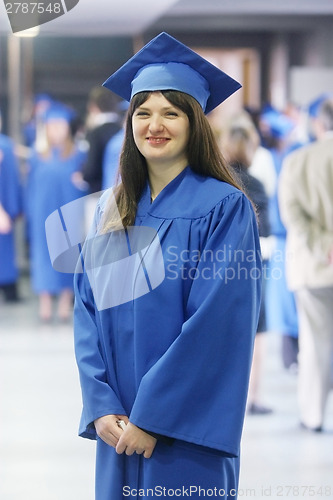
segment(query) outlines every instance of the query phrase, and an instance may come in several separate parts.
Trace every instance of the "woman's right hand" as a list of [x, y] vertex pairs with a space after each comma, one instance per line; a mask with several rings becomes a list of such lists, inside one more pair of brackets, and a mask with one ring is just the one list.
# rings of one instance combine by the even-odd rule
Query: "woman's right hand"
[[124, 431], [118, 426], [117, 421], [122, 419], [127, 425], [128, 421], [128, 417], [124, 415], [106, 415], [99, 418], [94, 421], [96, 432], [99, 437], [107, 444], [115, 448], [116, 448], [120, 437]]

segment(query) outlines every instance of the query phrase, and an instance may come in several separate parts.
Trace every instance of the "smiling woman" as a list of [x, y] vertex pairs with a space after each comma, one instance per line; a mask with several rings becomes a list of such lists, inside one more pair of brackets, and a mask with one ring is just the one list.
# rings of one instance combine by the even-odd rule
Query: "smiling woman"
[[187, 147], [189, 135], [189, 120], [186, 114], [180, 109], [174, 106], [165, 98], [161, 92], [153, 92], [145, 103], [137, 108], [132, 117], [134, 141], [141, 154], [145, 157], [152, 189], [152, 197], [155, 198], [167, 183], [185, 168], [188, 164], [187, 153]]
[[[81, 258], [97, 267], [75, 277], [75, 342], [83, 399], [83, 409], [80, 436], [97, 439], [96, 500], [119, 500], [129, 495], [138, 498], [144, 492], [177, 491], [198, 499], [204, 489], [211, 496], [237, 496], [240, 445], [254, 337], [257, 325], [261, 284], [261, 265], [256, 219], [250, 202], [239, 188], [221, 154], [204, 113], [211, 110], [239, 88], [239, 84], [176, 40], [164, 33], [153, 40], [104, 83], [110, 89], [130, 101], [120, 162], [121, 183], [100, 198], [91, 234], [92, 244], [88, 241]], [[136, 256], [138, 266], [131, 272], [120, 246], [118, 268], [124, 265], [120, 280], [103, 265], [111, 242], [126, 241], [126, 255]], [[109, 297], [129, 286], [131, 300], [99, 311], [96, 292], [98, 287]], [[135, 244], [134, 233], [139, 237], [144, 225], [156, 231], [144, 252]], [[156, 256], [159, 250], [163, 258], [163, 281], [154, 286], [159, 271]], [[137, 294], [137, 284], [144, 275], [149, 282], [145, 293]], [[240, 254], [250, 252], [255, 258], [241, 261], [242, 271], [238, 272]], [[220, 251], [228, 247], [227, 259], [221, 262]], [[193, 255], [201, 256], [194, 263]]]
[[[125, 146], [120, 159], [119, 171], [123, 182], [115, 190], [115, 197], [117, 201], [117, 211], [112, 204], [107, 205], [103, 219], [104, 229], [106, 231], [113, 227], [119, 227], [118, 214], [121, 216], [120, 226], [124, 227], [134, 224], [138, 200], [147, 181], [154, 198], [173, 177], [189, 164], [194, 171], [204, 175], [208, 175], [236, 186], [238, 186], [231, 172], [227, 167], [216, 143], [213, 133], [200, 104], [192, 95], [174, 90], [167, 90], [153, 91], [142, 91], [135, 94], [131, 100], [126, 122]], [[169, 109], [173, 109], [172, 116], [181, 115], [185, 118], [184, 125], [188, 133], [185, 156], [188, 161], [184, 164], [174, 164], [170, 161], [167, 168], [151, 169], [148, 176], [148, 162], [135, 143], [133, 128], [134, 122], [133, 118], [136, 110], [142, 106], [146, 106], [147, 101], [153, 95], [160, 95], [166, 99], [167, 106], [163, 105]], [[144, 110], [144, 116], [149, 117], [149, 113]], [[162, 175], [155, 175], [158, 171]], [[186, 118], [188, 122], [188, 128], [186, 124]]]

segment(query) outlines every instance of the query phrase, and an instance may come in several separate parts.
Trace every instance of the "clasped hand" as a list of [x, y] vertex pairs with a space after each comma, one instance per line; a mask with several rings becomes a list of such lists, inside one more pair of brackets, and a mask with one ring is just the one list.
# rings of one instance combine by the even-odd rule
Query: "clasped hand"
[[[126, 455], [141, 454], [146, 458], [150, 458], [154, 450], [157, 439], [148, 434], [130, 422], [126, 416], [122, 415], [106, 415], [95, 420], [94, 422], [97, 435], [107, 444], [115, 448], [118, 454], [126, 453]], [[118, 420], [122, 420], [127, 424], [125, 430], [120, 428], [117, 423]]]

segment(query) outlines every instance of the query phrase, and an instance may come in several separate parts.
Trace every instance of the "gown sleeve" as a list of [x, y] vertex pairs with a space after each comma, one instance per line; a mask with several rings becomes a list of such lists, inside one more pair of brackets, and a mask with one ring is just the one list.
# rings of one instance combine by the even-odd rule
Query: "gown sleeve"
[[3, 147], [0, 146], [0, 202], [4, 209], [9, 215], [14, 220], [22, 211], [22, 198], [20, 178], [18, 164], [14, 152], [14, 147], [12, 143], [8, 141], [8, 143]]
[[[163, 355], [148, 371], [142, 379], [130, 416], [130, 421], [141, 428], [167, 436], [222, 451], [227, 455], [238, 456], [246, 402], [254, 338], [257, 326], [261, 289], [261, 261], [256, 219], [248, 199], [240, 193], [228, 197], [215, 208], [211, 220], [209, 234], [199, 262], [195, 279], [192, 283], [186, 307], [186, 320], [183, 324], [180, 334]], [[228, 255], [224, 260], [221, 255]], [[160, 327], [167, 328], [167, 324]]]
[[[83, 407], [79, 431], [79, 436], [91, 439], [96, 439], [94, 420], [105, 415], [114, 414], [126, 415], [126, 414], [112, 385], [112, 375], [107, 373], [106, 350], [100, 330], [100, 321], [97, 315], [93, 295], [86, 272], [76, 272], [74, 278], [75, 303], [74, 308], [74, 334], [75, 354], [79, 372], [83, 403]], [[97, 228], [100, 210], [98, 205], [96, 212], [93, 227]]]

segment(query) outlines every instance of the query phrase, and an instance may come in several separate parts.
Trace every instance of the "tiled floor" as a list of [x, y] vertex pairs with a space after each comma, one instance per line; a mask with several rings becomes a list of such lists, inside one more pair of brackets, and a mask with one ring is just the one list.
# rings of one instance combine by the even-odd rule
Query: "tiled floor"
[[[14, 306], [0, 303], [0, 479], [0, 500], [94, 500], [94, 442], [77, 438], [77, 429], [81, 406], [79, 383], [73, 352], [72, 326], [59, 324], [41, 325], [37, 319], [37, 305], [24, 282], [21, 289], [26, 301]], [[241, 478], [238, 498], [278, 500], [282, 498], [303, 500], [308, 499], [325, 500], [333, 497], [333, 397], [330, 398], [326, 424], [327, 432], [320, 434], [310, 434], [298, 428], [296, 396], [296, 377], [282, 370], [279, 357], [279, 337], [270, 333], [267, 339], [269, 348], [267, 357], [263, 393], [266, 402], [274, 408], [274, 414], [267, 416], [246, 418], [243, 438]]]

